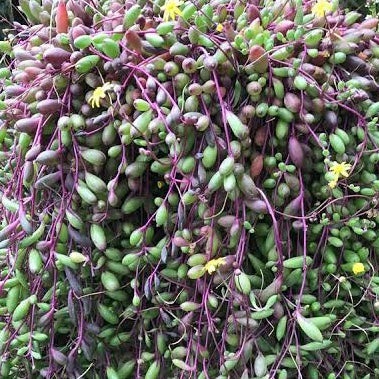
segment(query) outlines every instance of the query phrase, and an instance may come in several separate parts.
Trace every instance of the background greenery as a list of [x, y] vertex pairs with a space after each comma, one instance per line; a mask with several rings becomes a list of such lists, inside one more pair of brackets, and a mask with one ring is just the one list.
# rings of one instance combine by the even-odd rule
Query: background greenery
[[2, 30], [8, 27], [9, 27], [9, 22], [13, 22], [13, 19], [12, 4], [11, 0], [0, 0], [0, 21], [1, 19], [0, 26], [0, 37], [3, 38]]
[[376, 16], [377, 15], [379, 2], [376, 0], [342, 0], [341, 4], [343, 8], [347, 8], [351, 10], [355, 10], [358, 11], [363, 14], [370, 14], [374, 16]]

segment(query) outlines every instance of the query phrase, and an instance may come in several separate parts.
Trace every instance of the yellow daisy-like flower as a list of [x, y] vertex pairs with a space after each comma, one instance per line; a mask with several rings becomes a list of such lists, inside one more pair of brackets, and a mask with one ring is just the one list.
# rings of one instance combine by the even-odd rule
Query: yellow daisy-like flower
[[217, 259], [213, 259], [206, 263], [204, 267], [204, 271], [208, 271], [209, 274], [211, 274], [215, 272], [218, 268], [219, 266], [227, 264], [226, 263], [225, 258], [219, 258]]
[[352, 267], [352, 272], [353, 270], [354, 275], [357, 275], [365, 272], [365, 269], [363, 264], [359, 262], [355, 263], [354, 263]]
[[337, 184], [337, 180], [333, 180], [328, 183], [328, 184], [331, 189], [335, 188]]
[[320, 54], [322, 54], [320, 55], [326, 58], [330, 57], [330, 53], [329, 52], [325, 50], [326, 51], [322, 51]]
[[332, 189], [336, 187], [337, 183], [341, 176], [346, 178], [349, 176], [349, 172], [352, 166], [349, 164], [345, 162], [339, 163], [335, 161], [331, 163], [329, 171], [333, 176], [333, 179], [329, 181], [328, 185]]
[[88, 102], [91, 106], [93, 108], [97, 107], [98, 109], [100, 106], [100, 101], [106, 97], [106, 92], [110, 90], [113, 87], [111, 83], [108, 82], [103, 85], [104, 86], [98, 87], [94, 90], [92, 95], [88, 100]]
[[331, 1], [323, 0], [319, 0], [313, 5], [312, 10], [312, 14], [313, 14], [317, 17], [324, 17], [325, 15], [325, 13], [332, 11], [333, 7]]
[[332, 161], [330, 168], [330, 172], [332, 172], [338, 179], [341, 175], [342, 176], [346, 178], [349, 176], [349, 172], [352, 166], [350, 166], [352, 165], [345, 162], [339, 163], [334, 161], [333, 163]]
[[219, 23], [218, 25], [217, 23], [216, 30], [216, 31], [221, 32], [223, 31], [223, 25]]
[[166, 0], [165, 4], [160, 8], [165, 11], [164, 12], [163, 19], [164, 21], [175, 20], [177, 15], [180, 16], [182, 15], [182, 11], [178, 7], [183, 4], [183, 1], [179, 0]]

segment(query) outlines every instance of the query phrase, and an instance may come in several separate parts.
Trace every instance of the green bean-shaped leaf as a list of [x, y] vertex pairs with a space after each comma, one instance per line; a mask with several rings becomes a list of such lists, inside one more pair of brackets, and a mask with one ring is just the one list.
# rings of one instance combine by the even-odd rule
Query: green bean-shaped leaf
[[297, 311], [296, 316], [296, 318], [299, 325], [303, 332], [311, 339], [318, 342], [322, 342], [323, 341], [323, 337], [318, 327], [299, 313]]

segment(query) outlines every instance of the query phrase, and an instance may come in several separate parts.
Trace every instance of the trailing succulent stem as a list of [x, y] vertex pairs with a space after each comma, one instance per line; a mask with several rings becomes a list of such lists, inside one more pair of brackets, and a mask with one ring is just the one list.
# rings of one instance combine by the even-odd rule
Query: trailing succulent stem
[[287, 0], [279, 1], [180, 1], [20, 0], [20, 8], [29, 24], [16, 23], [7, 38], [0, 42], [1, 59], [0, 126], [0, 378], [201, 378], [373, 378], [379, 376], [379, 280], [378, 271], [379, 115], [379, 48], [378, 19], [339, 9], [336, 2]]

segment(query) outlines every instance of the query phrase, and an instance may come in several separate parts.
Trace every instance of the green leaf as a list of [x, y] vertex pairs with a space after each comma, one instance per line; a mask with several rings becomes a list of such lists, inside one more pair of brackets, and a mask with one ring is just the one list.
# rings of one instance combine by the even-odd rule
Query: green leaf
[[277, 301], [279, 296], [277, 295], [272, 295], [267, 301], [266, 305], [265, 305], [264, 309], [268, 309], [272, 307]]
[[318, 327], [304, 317], [298, 312], [296, 314], [296, 318], [299, 325], [303, 332], [311, 339], [318, 342], [322, 342], [323, 341], [323, 337], [320, 330], [319, 331]]
[[42, 358], [41, 354], [37, 352], [32, 351], [31, 354], [32, 355], [34, 359], [39, 360]]

